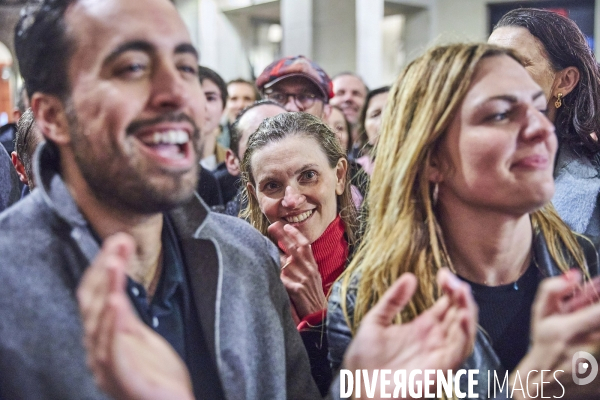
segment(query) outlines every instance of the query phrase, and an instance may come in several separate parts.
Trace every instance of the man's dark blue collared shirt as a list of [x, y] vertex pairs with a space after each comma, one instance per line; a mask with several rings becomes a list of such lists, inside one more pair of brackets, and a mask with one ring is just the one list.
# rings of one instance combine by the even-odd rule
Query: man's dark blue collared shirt
[[186, 363], [194, 386], [194, 391], [196, 398], [210, 399], [219, 399], [224, 397], [214, 361], [211, 358], [201, 327], [198, 314], [195, 306], [177, 236], [167, 216], [165, 214], [162, 233], [163, 257], [163, 265], [160, 279], [155, 294], [149, 304], [147, 294], [143, 286], [129, 278], [127, 282], [127, 291], [139, 315], [144, 322], [169, 342]]

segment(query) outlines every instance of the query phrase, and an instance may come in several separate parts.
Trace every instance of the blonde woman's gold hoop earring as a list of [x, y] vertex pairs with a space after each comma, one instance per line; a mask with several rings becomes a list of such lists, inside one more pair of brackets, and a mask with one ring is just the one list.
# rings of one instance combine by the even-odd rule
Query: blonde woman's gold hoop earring
[[558, 93], [557, 95], [557, 99], [554, 104], [556, 109], [560, 108], [562, 105], [562, 99], [563, 95], [562, 93]]
[[434, 185], [432, 196], [432, 201], [434, 207], [436, 205], [438, 201], [439, 189], [439, 184], [436, 182]]

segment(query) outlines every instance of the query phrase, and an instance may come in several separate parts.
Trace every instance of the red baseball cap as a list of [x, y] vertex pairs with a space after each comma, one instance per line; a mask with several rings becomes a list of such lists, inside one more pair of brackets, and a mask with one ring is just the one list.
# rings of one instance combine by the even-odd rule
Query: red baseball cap
[[269, 88], [276, 83], [284, 79], [296, 76], [303, 77], [313, 82], [321, 91], [326, 102], [333, 96], [333, 89], [331, 79], [323, 69], [311, 60], [302, 55], [287, 57], [277, 60], [267, 66], [257, 79], [256, 84], [260, 91], [264, 94], [264, 90]]

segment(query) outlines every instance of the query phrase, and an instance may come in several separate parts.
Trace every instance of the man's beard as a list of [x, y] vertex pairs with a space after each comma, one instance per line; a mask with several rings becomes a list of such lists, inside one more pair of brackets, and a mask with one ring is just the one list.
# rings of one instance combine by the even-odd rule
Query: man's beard
[[[119, 145], [115, 136], [109, 136], [109, 146], [101, 158], [93, 152], [93, 148], [83, 126], [79, 122], [77, 116], [72, 107], [67, 106], [67, 115], [71, 140], [75, 161], [94, 196], [101, 202], [114, 208], [138, 214], [153, 214], [167, 211], [183, 204], [192, 198], [197, 187], [198, 175], [197, 166], [199, 162], [194, 162], [192, 170], [178, 176], [173, 173], [167, 185], [161, 185], [156, 182], [152, 182], [144, 167], [144, 158], [132, 150], [134, 146], [125, 149], [124, 144]], [[189, 120], [188, 116], [175, 114], [167, 114], [160, 118], [161, 121], [174, 121]], [[193, 140], [199, 135], [196, 128], [189, 141]], [[143, 126], [144, 121], [134, 124]]]

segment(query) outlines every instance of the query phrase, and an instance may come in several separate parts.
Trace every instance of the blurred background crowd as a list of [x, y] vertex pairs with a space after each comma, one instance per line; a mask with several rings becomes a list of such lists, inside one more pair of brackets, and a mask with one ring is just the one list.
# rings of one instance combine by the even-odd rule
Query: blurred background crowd
[[[173, 0], [190, 32], [194, 43], [200, 51], [202, 64], [218, 72], [227, 81], [239, 78], [254, 80], [268, 64], [281, 57], [302, 54], [313, 60], [332, 76], [344, 71], [352, 71], [361, 76], [369, 88], [391, 84], [403, 67], [430, 45], [461, 41], [485, 41], [500, 17], [510, 10], [519, 6], [551, 9], [568, 16], [576, 22], [597, 54], [600, 49], [594, 40], [598, 35], [600, 13], [595, 0], [506, 1], [500, 0]], [[25, 0], [0, 0], [0, 125], [13, 121], [11, 111], [17, 102], [17, 94], [20, 83], [13, 45], [14, 28]]]

